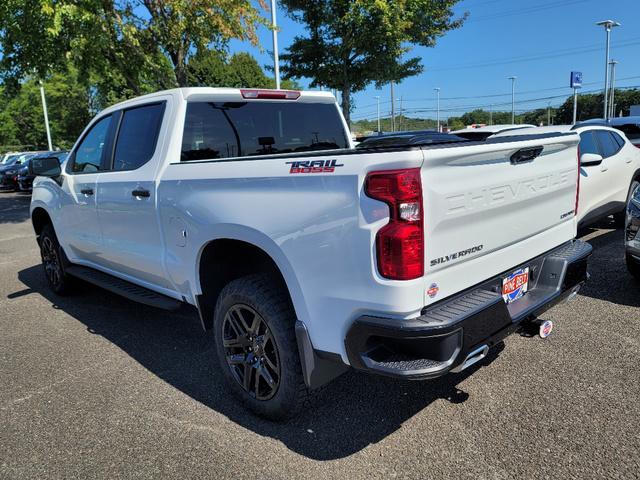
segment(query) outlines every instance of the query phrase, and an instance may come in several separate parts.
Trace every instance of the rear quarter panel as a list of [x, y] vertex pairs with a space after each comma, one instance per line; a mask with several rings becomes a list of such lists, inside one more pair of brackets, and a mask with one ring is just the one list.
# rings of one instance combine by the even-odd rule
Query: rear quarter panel
[[[423, 157], [422, 151], [416, 150], [395, 153], [320, 155], [303, 159], [319, 161], [335, 160], [338, 165], [333, 173], [311, 174], [292, 174], [290, 163], [296, 158], [246, 159], [242, 160], [174, 163], [166, 167], [159, 188], [159, 207], [167, 248], [167, 268], [176, 287], [189, 299], [200, 293], [198, 270], [199, 255], [208, 242], [220, 238], [238, 239], [254, 244], [268, 253], [279, 266], [291, 294], [297, 317], [307, 325], [315, 348], [342, 354], [346, 362], [343, 342], [348, 326], [358, 315], [391, 312], [400, 317], [409, 317], [417, 314], [423, 306], [422, 281], [394, 282], [380, 278], [373, 258], [376, 231], [389, 220], [387, 205], [364, 196], [362, 188], [367, 171], [399, 168], [420, 167]], [[179, 235], [182, 227], [188, 232], [186, 242]]]

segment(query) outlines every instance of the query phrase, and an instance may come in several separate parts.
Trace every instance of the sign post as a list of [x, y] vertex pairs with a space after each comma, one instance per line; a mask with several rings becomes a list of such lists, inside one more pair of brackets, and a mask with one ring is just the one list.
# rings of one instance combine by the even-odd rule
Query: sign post
[[577, 92], [578, 88], [581, 88], [582, 84], [582, 72], [572, 71], [570, 79], [570, 85], [573, 90], [573, 124], [575, 124], [577, 120]]

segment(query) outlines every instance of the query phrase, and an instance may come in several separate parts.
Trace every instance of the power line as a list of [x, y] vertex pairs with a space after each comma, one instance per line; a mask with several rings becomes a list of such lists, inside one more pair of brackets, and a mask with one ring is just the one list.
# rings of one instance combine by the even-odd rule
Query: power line
[[480, 21], [488, 21], [513, 16], [518, 16], [526, 14], [536, 13], [542, 11], [573, 5], [586, 2], [591, 0], [563, 0], [561, 1], [556, 1], [545, 4], [521, 8], [514, 10], [509, 10], [493, 14], [476, 17], [471, 16], [467, 23], [474, 23]]
[[[495, 103], [490, 105], [486, 104], [464, 105], [456, 105], [445, 108], [440, 108], [440, 112], [463, 112], [486, 108], [490, 106], [495, 107], [507, 107], [511, 105], [510, 100], [509, 102]], [[514, 102], [518, 105], [525, 105], [538, 102], [561, 99], [566, 99], [569, 95], [563, 94], [561, 95], [557, 95], [542, 97], [524, 99]], [[432, 113], [436, 112], [436, 108], [427, 108], [415, 107], [413, 108], [406, 108], [404, 113]], [[640, 88], [640, 85], [632, 85], [634, 86], [616, 87], [616, 89], [621, 90]], [[583, 94], [600, 93], [602, 89], [596, 89], [592, 90], [580, 92]], [[361, 120], [366, 119], [366, 116], [354, 115], [353, 120]], [[521, 112], [529, 110], [518, 110]]]
[[[512, 93], [481, 95], [467, 96], [449, 97], [441, 97], [441, 101], [460, 100], [491, 98], [510, 97]], [[548, 88], [523, 91], [518, 92], [518, 95], [523, 95], [558, 90], [564, 90], [570, 88], [565, 85], [565, 86], [552, 87]], [[408, 102], [435, 101], [435, 98], [405, 98], [404, 101]], [[640, 75], [626, 77], [616, 80], [622, 82], [628, 80], [633, 80], [640, 79]], [[371, 106], [375, 106], [378, 104], [367, 104], [356, 108], [361, 115], [361, 110], [365, 110]], [[583, 86], [600, 85], [601, 81], [596, 81], [592, 82], [587, 82], [583, 83]], [[380, 102], [381, 105], [390, 104], [389, 100]], [[633, 87], [623, 87], [625, 88], [631, 88]], [[618, 88], [624, 88], [622, 87], [615, 87]]]

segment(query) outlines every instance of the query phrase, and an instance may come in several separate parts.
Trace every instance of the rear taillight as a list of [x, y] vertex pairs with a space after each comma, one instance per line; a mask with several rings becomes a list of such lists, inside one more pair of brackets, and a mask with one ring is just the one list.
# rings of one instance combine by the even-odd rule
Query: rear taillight
[[300, 96], [300, 91], [284, 90], [273, 90], [251, 89], [242, 89], [241, 92], [242, 97], [246, 99], [269, 99], [292, 100], [297, 100]]
[[578, 166], [577, 181], [576, 195], [575, 202], [574, 214], [577, 218], [578, 212], [579, 203], [580, 183], [580, 171], [581, 169], [580, 150], [578, 146], [577, 153], [578, 158], [577, 162]]
[[389, 223], [380, 229], [376, 237], [376, 243], [378, 270], [381, 276], [395, 280], [408, 280], [421, 277], [424, 273], [424, 238], [422, 192], [420, 172], [420, 168], [382, 171], [369, 173], [366, 180], [365, 189], [367, 195], [372, 198], [386, 203], [389, 207]]

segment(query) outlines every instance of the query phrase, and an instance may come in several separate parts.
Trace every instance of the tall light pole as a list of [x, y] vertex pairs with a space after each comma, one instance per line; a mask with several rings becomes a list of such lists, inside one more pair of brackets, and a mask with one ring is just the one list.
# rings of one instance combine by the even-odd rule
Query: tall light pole
[[615, 102], [614, 104], [615, 97], [615, 72], [616, 66], [619, 62], [612, 59], [610, 63], [611, 72], [610, 89], [609, 117], [611, 118], [615, 117]]
[[437, 97], [437, 131], [439, 132], [441, 131], [440, 122], [440, 90], [442, 90], [438, 87], [433, 89], [436, 91]]
[[507, 78], [512, 81], [512, 90], [511, 94], [512, 100], [512, 110], [511, 123], [515, 125], [515, 80], [518, 78], [515, 76], [511, 76]]
[[604, 93], [604, 120], [608, 119], [608, 77], [609, 67], [610, 45], [610, 41], [611, 31], [613, 27], [617, 27], [622, 24], [612, 20], [606, 20], [595, 23], [596, 25], [604, 27], [606, 32], [606, 42], [605, 65], [605, 70]]
[[381, 131], [381, 127], [380, 108], [380, 96], [375, 96], [374, 98], [376, 99], [377, 103], [377, 132], [380, 133]]
[[391, 106], [391, 131], [394, 132], [396, 131], [395, 116], [395, 104], [394, 87], [394, 83], [393, 79], [390, 83]]
[[274, 68], [275, 79], [276, 89], [280, 90], [280, 82], [279, 59], [278, 46], [277, 33], [276, 10], [276, 0], [271, 0], [271, 9], [272, 31], [273, 46]]
[[45, 125], [46, 129], [48, 144], [49, 151], [53, 151], [52, 142], [50, 128], [49, 124], [47, 107], [44, 89], [42, 81], [40, 81], [40, 91], [43, 110], [44, 116]]

